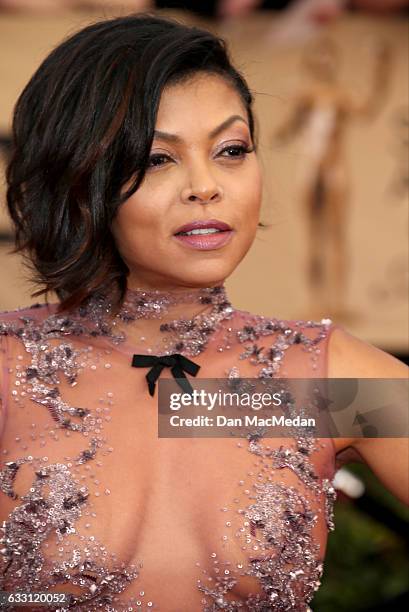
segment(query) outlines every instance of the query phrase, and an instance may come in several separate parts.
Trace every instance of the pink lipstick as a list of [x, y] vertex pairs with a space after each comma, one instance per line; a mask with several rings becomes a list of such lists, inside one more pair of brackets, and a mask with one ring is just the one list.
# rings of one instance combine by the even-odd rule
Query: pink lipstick
[[215, 219], [211, 219], [206, 221], [200, 220], [193, 221], [178, 228], [174, 234], [175, 238], [184, 245], [199, 250], [210, 250], [220, 248], [229, 242], [234, 234], [234, 230], [227, 224], [221, 221]]

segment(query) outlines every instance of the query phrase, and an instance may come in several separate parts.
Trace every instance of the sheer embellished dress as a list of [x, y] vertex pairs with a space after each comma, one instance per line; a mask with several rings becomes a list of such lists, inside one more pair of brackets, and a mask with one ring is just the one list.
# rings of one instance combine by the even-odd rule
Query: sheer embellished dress
[[[300, 437], [267, 438], [255, 433], [243, 438], [158, 438], [157, 396], [147, 384], [148, 367], [134, 367], [133, 357], [182, 355], [200, 367], [194, 379], [326, 378], [328, 337], [336, 326], [329, 318], [318, 321], [278, 320], [234, 309], [222, 285], [172, 293], [128, 289], [124, 303], [115, 316], [105, 295], [94, 295], [76, 309], [58, 314], [58, 303], [32, 306], [0, 314], [2, 377], [2, 407], [0, 463], [0, 591], [68, 593], [67, 602], [33, 606], [6, 604], [7, 610], [149, 611], [175, 612], [246, 611], [307, 611], [320, 584], [328, 532], [333, 529], [335, 450], [331, 438]], [[155, 344], [127, 332], [142, 323], [157, 321], [159, 339]], [[161, 321], [161, 317], [184, 304], [202, 308], [196, 316]], [[172, 378], [171, 363], [164, 361], [159, 378]]]

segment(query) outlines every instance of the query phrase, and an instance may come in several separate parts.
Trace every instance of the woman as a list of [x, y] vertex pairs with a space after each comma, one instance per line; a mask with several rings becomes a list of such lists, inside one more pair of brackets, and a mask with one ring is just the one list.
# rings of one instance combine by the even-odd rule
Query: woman
[[[21, 95], [14, 114], [14, 154], [7, 171], [9, 211], [16, 227], [18, 248], [27, 254], [42, 291], [55, 291], [60, 301], [1, 314], [3, 419], [1, 487], [2, 553], [2, 589], [71, 594], [69, 601], [44, 608], [63, 610], [162, 610], [168, 612], [202, 610], [307, 610], [320, 581], [335, 492], [331, 484], [336, 458], [361, 456], [395, 495], [408, 503], [405, 440], [333, 439], [297, 436], [265, 440], [258, 430], [243, 438], [158, 438], [157, 379], [176, 379], [182, 388], [189, 388], [201, 378], [234, 381], [239, 377], [270, 381], [275, 377], [406, 377], [408, 371], [398, 360], [348, 334], [330, 321], [284, 321], [236, 310], [230, 303], [223, 284], [249, 250], [258, 228], [262, 180], [256, 150], [251, 94], [244, 79], [230, 63], [224, 44], [210, 33], [146, 14], [99, 22], [71, 36], [47, 57]], [[266, 285], [274, 287], [274, 272], [266, 270]]]

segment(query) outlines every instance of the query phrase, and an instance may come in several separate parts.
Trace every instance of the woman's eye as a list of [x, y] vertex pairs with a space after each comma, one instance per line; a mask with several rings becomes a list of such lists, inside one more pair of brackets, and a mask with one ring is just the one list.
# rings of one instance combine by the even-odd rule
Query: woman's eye
[[254, 150], [251, 146], [237, 145], [231, 145], [224, 148], [220, 153], [221, 157], [236, 158], [243, 158], [246, 154], [250, 153]]
[[[250, 153], [255, 150], [251, 146], [239, 145], [231, 145], [226, 147], [220, 151], [219, 155], [223, 157], [232, 159], [243, 158], [246, 154]], [[173, 160], [169, 155], [161, 153], [157, 153], [150, 156], [148, 162], [148, 168], [155, 168], [164, 166], [168, 162]]]
[[164, 165], [167, 161], [171, 159], [168, 155], [162, 154], [156, 154], [150, 156], [148, 162], [148, 167], [156, 167]]

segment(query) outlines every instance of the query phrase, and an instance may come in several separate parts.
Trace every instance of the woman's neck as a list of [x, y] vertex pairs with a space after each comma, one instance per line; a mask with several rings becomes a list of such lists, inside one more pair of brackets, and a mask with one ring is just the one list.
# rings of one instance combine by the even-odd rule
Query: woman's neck
[[193, 318], [205, 310], [225, 302], [227, 298], [223, 283], [215, 286], [194, 288], [156, 289], [148, 289], [137, 287], [128, 287], [123, 304], [118, 314], [121, 319], [141, 319], [148, 320], [155, 319], [164, 322], [179, 318]]
[[194, 346], [196, 337], [198, 343], [206, 337], [206, 329], [216, 328], [218, 321], [227, 317], [233, 310], [226, 294], [224, 283], [209, 287], [191, 288], [180, 288], [169, 290], [134, 287], [127, 289], [123, 303], [114, 320], [116, 331], [124, 334], [129, 342], [153, 352], [171, 347], [183, 346], [189, 352], [195, 351]]

